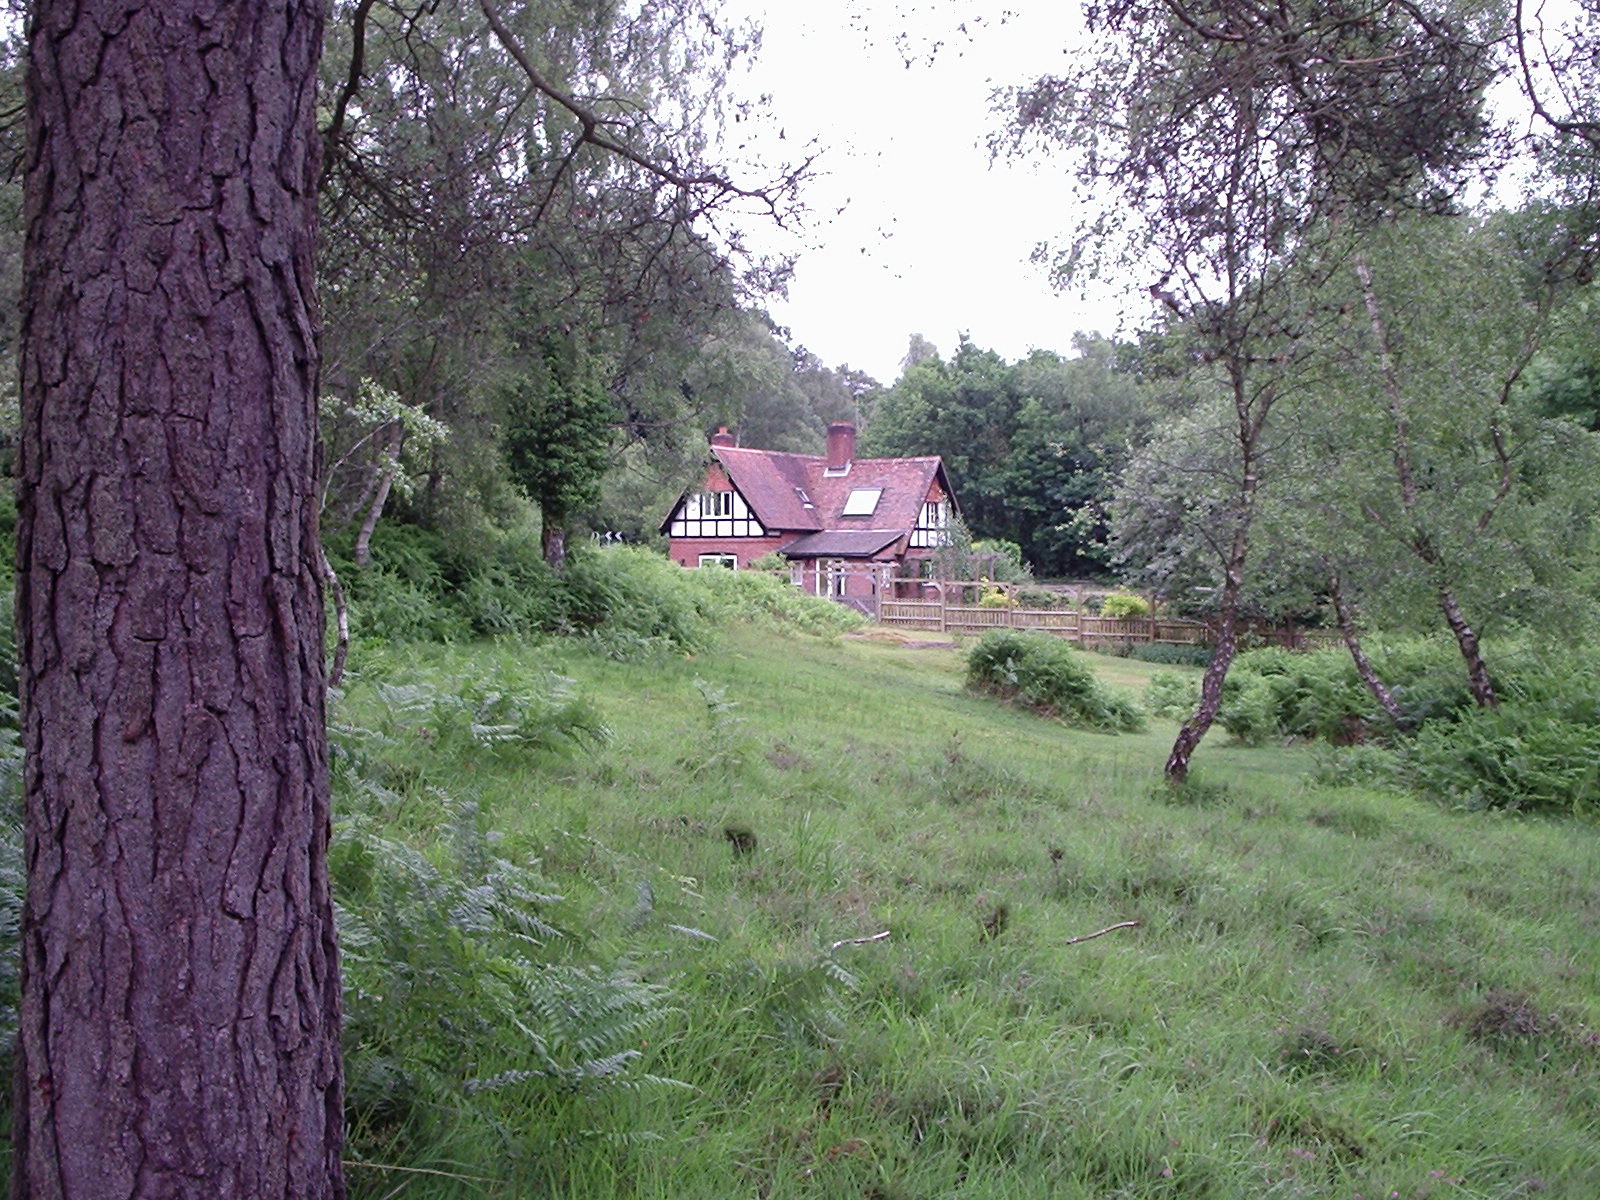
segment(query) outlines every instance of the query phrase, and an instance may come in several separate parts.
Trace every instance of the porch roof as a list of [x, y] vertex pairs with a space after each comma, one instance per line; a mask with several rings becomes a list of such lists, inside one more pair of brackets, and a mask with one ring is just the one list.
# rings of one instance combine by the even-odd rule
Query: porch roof
[[827, 557], [850, 558], [869, 558], [879, 553], [905, 535], [905, 530], [832, 530], [805, 535], [782, 547], [780, 552], [788, 558], [814, 558]]

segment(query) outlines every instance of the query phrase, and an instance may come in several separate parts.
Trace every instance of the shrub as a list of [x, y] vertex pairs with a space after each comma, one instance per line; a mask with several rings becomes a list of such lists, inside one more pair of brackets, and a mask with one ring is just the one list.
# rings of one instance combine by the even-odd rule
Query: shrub
[[352, 637], [360, 640], [449, 642], [468, 639], [472, 634], [472, 627], [459, 608], [445, 601], [443, 580], [434, 580], [432, 586], [382, 566], [375, 565], [364, 569], [348, 569], [340, 574], [347, 594]]
[[[775, 627], [828, 636], [859, 627], [865, 619], [851, 608], [797, 592], [783, 571], [685, 571], [655, 552], [636, 547], [574, 548], [565, 572], [557, 576], [543, 561], [537, 538], [524, 530], [483, 533], [452, 543], [427, 530], [397, 523], [380, 527], [373, 545], [373, 564], [362, 569], [339, 555], [337, 541], [329, 550], [348, 597], [353, 636], [359, 641], [459, 641], [477, 637], [530, 637], [559, 634], [583, 637], [608, 658], [629, 659], [701, 650], [710, 644], [718, 627], [732, 621], [756, 621]], [[769, 563], [786, 566], [772, 555]]]
[[1164, 643], [1134, 644], [1128, 656], [1137, 660], [1163, 665], [1205, 667], [1209, 665], [1213, 652], [1211, 646]]
[[1133, 701], [1100, 683], [1069, 644], [1046, 635], [997, 630], [985, 635], [967, 655], [967, 683], [970, 688], [1012, 700], [1070, 723], [1110, 731], [1134, 731], [1144, 727], [1144, 714]]
[[541, 679], [469, 677], [447, 681], [442, 687], [430, 683], [372, 684], [385, 709], [384, 735], [399, 739], [422, 738], [444, 753], [465, 754], [489, 749], [555, 750], [607, 741], [610, 732], [591, 703], [577, 692], [571, 679], [548, 673]]
[[16, 698], [18, 692], [18, 676], [15, 639], [15, 592], [8, 560], [7, 568], [0, 568], [0, 696]]
[[623, 546], [573, 553], [561, 578], [558, 631], [587, 634], [603, 628], [608, 636], [624, 635], [648, 646], [668, 648], [679, 653], [700, 650], [708, 644], [714, 628], [703, 610], [697, 588], [687, 573], [656, 553], [631, 547]]
[[1404, 712], [1406, 728], [1415, 728], [1437, 719], [1449, 719], [1473, 707], [1473, 700], [1465, 678], [1460, 655], [1453, 643], [1440, 639], [1406, 639], [1391, 641], [1376, 640], [1366, 649], [1380, 677], [1385, 680]]
[[1118, 591], [1105, 596], [1100, 602], [1100, 614], [1105, 617], [1119, 619], [1149, 615], [1152, 610], [1150, 602], [1143, 597], [1130, 592]]
[[596, 1104], [645, 1083], [662, 1083], [636, 1069], [640, 1040], [667, 1013], [665, 991], [614, 968], [561, 963], [545, 946], [562, 935], [547, 919], [562, 897], [551, 893], [535, 861], [507, 856], [483, 827], [473, 806], [443, 799], [451, 852], [439, 862], [387, 834], [379, 813], [346, 815], [330, 850], [330, 871], [339, 905], [348, 1078], [347, 1119], [352, 1150], [367, 1161], [431, 1161], [430, 1148], [475, 1129], [492, 1138], [528, 1137], [527, 1112], [541, 1113], [537, 1136], [553, 1149], [593, 1139]]
[[[588, 961], [555, 922], [562, 903], [532, 857], [486, 827], [476, 806], [414, 780], [401, 793], [385, 785], [396, 773], [384, 759], [409, 744], [397, 736], [423, 720], [440, 745], [453, 736], [478, 745], [541, 744], [561, 748], [597, 735], [580, 703], [561, 685], [519, 692], [515, 705], [487, 701], [503, 720], [497, 728], [482, 725], [484, 698], [497, 694], [483, 680], [465, 687], [479, 699], [458, 698], [460, 680], [444, 690], [417, 683], [375, 692], [384, 705], [375, 729], [335, 722], [330, 732], [337, 827], [328, 855], [343, 959], [348, 1139], [356, 1159], [419, 1166], [450, 1155], [452, 1142], [536, 1143], [554, 1164], [580, 1143], [593, 1143], [601, 1106], [663, 1081], [637, 1069], [641, 1040], [667, 1013], [667, 993], [620, 965]], [[426, 829], [427, 850], [411, 842], [406, 830]], [[527, 1113], [539, 1112], [538, 1128], [530, 1132]]]
[[719, 570], [679, 571], [697, 592], [702, 610], [719, 624], [731, 621], [745, 621], [780, 629], [791, 629], [822, 636], [833, 635], [860, 628], [866, 619], [854, 608], [798, 591], [786, 578], [758, 571], [727, 571]]
[[1353, 732], [1384, 723], [1356, 674], [1348, 655], [1342, 650], [1295, 652], [1277, 646], [1242, 652], [1234, 670], [1264, 679], [1270, 691], [1276, 731], [1286, 736], [1343, 740], [1366, 740]]
[[560, 582], [544, 561], [536, 538], [514, 534], [503, 539], [494, 549], [472, 564], [456, 602], [475, 633], [481, 636], [531, 636], [557, 627], [563, 615]]
[[1021, 607], [1037, 609], [1065, 609], [1074, 607], [1073, 598], [1069, 595], [1041, 587], [1018, 587], [1014, 593], [1017, 602]]
[[1535, 702], [1512, 700], [1492, 709], [1474, 708], [1453, 721], [1436, 721], [1422, 728], [1404, 753], [1404, 769], [1411, 786], [1423, 795], [1456, 807], [1539, 811], [1592, 812], [1600, 808], [1600, 761], [1593, 751], [1600, 725], [1592, 711], [1585, 721]]
[[1328, 746], [1319, 751], [1311, 779], [1321, 786], [1390, 788], [1401, 786], [1401, 762], [1395, 750], [1377, 745], [1357, 744], [1342, 746]]
[[1267, 678], [1249, 671], [1236, 669], [1231, 671], [1224, 685], [1222, 702], [1216, 721], [1240, 743], [1249, 746], [1262, 745], [1281, 735], [1281, 730], [1277, 720], [1277, 706], [1273, 687]]
[[976, 559], [977, 572], [982, 577], [1008, 582], [1026, 582], [1031, 580], [1032, 574], [1024, 559], [1020, 545], [1015, 542], [1002, 539], [985, 539], [972, 543], [972, 551]]
[[1152, 675], [1147, 685], [1143, 698], [1146, 708], [1154, 715], [1169, 719], [1184, 720], [1193, 712], [1198, 702], [1198, 681], [1193, 677], [1170, 672], [1158, 671]]

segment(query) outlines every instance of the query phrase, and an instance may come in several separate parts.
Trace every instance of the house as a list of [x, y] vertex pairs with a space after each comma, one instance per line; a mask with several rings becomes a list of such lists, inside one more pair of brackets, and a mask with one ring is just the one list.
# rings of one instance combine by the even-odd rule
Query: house
[[893, 578], [918, 577], [935, 549], [946, 543], [955, 500], [939, 457], [856, 459], [854, 425], [836, 422], [828, 427], [826, 455], [805, 455], [740, 447], [725, 428], [712, 435], [708, 468], [701, 488], [683, 493], [661, 526], [669, 536], [671, 559], [686, 567], [719, 566], [739, 569], [771, 553], [789, 560], [792, 582], [807, 593], [871, 604], [873, 599], [888, 592]]

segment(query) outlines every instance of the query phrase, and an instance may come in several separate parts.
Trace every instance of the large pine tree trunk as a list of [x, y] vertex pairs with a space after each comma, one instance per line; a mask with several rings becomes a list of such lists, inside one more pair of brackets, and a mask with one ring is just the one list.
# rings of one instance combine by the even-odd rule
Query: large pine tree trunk
[[201, 0], [37, 0], [32, 20], [18, 561], [28, 869], [16, 1086], [14, 1193], [22, 1197], [340, 1197], [339, 979], [325, 861], [329, 824], [324, 725], [323, 629], [314, 475], [318, 319], [312, 278], [317, 160], [312, 108], [323, 18], [320, 0], [217, 4]]

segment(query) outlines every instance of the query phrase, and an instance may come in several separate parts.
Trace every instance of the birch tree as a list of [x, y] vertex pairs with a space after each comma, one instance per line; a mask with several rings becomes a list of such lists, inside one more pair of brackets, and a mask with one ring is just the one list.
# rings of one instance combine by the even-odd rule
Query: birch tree
[[1262, 7], [1245, 0], [1118, 0], [1086, 10], [1093, 43], [1076, 72], [1039, 80], [1008, 95], [1010, 149], [1067, 154], [1089, 209], [1100, 213], [1069, 246], [1044, 253], [1064, 283], [1083, 273], [1148, 271], [1150, 297], [1193, 335], [1193, 374], [1228, 399], [1231, 465], [1228, 503], [1219, 509], [1219, 638], [1195, 714], [1181, 728], [1165, 767], [1173, 783], [1186, 778], [1191, 756], [1216, 717], [1232, 658], [1271, 413], [1296, 382], [1330, 315], [1318, 303], [1322, 283], [1339, 264], [1326, 234], [1346, 221], [1447, 204], [1461, 186], [1463, 167], [1483, 138], [1482, 91], [1497, 69], [1495, 12], [1460, 4], [1297, 2]]

